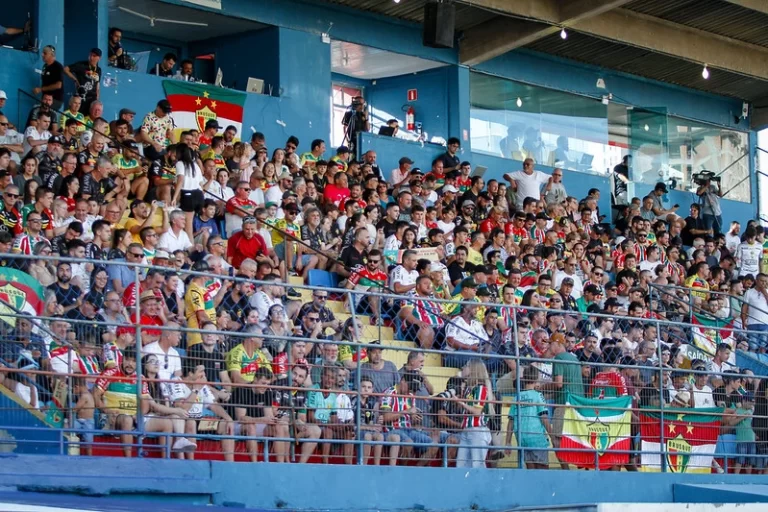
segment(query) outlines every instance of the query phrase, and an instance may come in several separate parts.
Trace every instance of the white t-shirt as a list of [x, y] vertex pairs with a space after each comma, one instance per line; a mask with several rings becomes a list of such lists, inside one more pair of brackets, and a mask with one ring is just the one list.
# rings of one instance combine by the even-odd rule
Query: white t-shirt
[[178, 250], [185, 250], [193, 245], [190, 240], [185, 230], [181, 230], [177, 237], [171, 228], [169, 230], [162, 234], [158, 242], [158, 247], [165, 249], [170, 253], [172, 253]]
[[392, 272], [390, 278], [391, 287], [396, 283], [399, 283], [404, 286], [409, 286], [415, 284], [419, 274], [416, 270], [411, 271], [407, 271], [402, 265], [398, 265]]
[[659, 261], [651, 262], [647, 260], [645, 260], [640, 262], [639, 267], [640, 271], [643, 271], [647, 270], [651, 272], [653, 274], [656, 267], [660, 265], [662, 263]]
[[199, 167], [196, 163], [193, 163], [192, 172], [188, 174], [185, 171], [185, 165], [181, 162], [177, 162], [175, 166], [177, 176], [183, 176], [184, 178], [181, 189], [186, 191], [201, 190], [202, 185], [205, 181], [202, 173]]
[[575, 299], [582, 297], [583, 283], [580, 277], [576, 274], [570, 275], [562, 271], [557, 271], [555, 278], [554, 288], [559, 289], [562, 283], [565, 278], [571, 278], [574, 284], [572, 289], [571, 296]]
[[[29, 126], [26, 130], [24, 134], [23, 145], [23, 153], [27, 154], [32, 148], [27, 139], [30, 138], [34, 141], [40, 141], [42, 140], [47, 141], [51, 137], [51, 133], [47, 130], [46, 130], [41, 133], [33, 126]], [[43, 152], [47, 150], [47, 144], [37, 147]]]
[[206, 192], [204, 192], [204, 198], [207, 199], [219, 200], [223, 199], [226, 200], [226, 198], [223, 198], [223, 193], [222, 189], [221, 184], [214, 180], [209, 186]]
[[745, 276], [751, 274], [754, 278], [759, 272], [759, 266], [762, 256], [762, 245], [757, 242], [755, 242], [751, 245], [746, 242], [739, 244], [736, 250], [735, 258], [739, 267], [739, 276]]
[[249, 199], [255, 203], [260, 207], [265, 206], [265, 197], [263, 192], [260, 187], [252, 190], [249, 194]]
[[[483, 326], [479, 321], [472, 319], [470, 324], [467, 324], [463, 317], [459, 316], [454, 318], [452, 322], [447, 325], [445, 333], [446, 338], [453, 338], [462, 343], [471, 346], [479, 345], [482, 341], [488, 341], [488, 336]], [[457, 350], [446, 343], [445, 350]]]
[[270, 298], [264, 291], [259, 291], [252, 295], [249, 301], [250, 306], [257, 309], [259, 314], [259, 327], [265, 330], [269, 322], [268, 311], [272, 305], [281, 303], [281, 300]]
[[[197, 419], [202, 417], [205, 407], [215, 403], [216, 399], [209, 387], [206, 385], [197, 390], [197, 397], [195, 402], [188, 411], [189, 418]], [[183, 400], [190, 396], [193, 392], [182, 380], [176, 380], [168, 385], [168, 397], [171, 402]]]
[[763, 325], [768, 324], [768, 303], [762, 293], [755, 289], [751, 289], [746, 291], [743, 297], [744, 302], [749, 306], [748, 315], [748, 325]]
[[283, 192], [278, 185], [274, 185], [267, 189], [265, 196], [265, 203], [272, 202], [278, 205], [282, 204], [283, 196]]
[[539, 201], [541, 195], [541, 186], [549, 180], [550, 176], [540, 171], [535, 171], [529, 175], [522, 171], [517, 171], [508, 175], [517, 183], [516, 200], [516, 207], [521, 208], [526, 197], [531, 197]]
[[701, 389], [697, 389], [695, 385], [689, 390], [693, 393], [695, 408], [709, 408], [716, 407], [713, 396], [713, 391], [710, 386], [706, 385]]
[[[158, 342], [154, 342], [145, 346], [142, 351], [143, 355], [153, 354], [158, 357], [158, 379], [169, 380], [174, 377], [177, 371], [180, 376], [182, 371], [181, 358], [176, 348], [170, 347], [167, 354], [163, 350]], [[169, 386], [165, 386], [165, 390], [170, 389]], [[168, 395], [164, 392], [166, 396]]]

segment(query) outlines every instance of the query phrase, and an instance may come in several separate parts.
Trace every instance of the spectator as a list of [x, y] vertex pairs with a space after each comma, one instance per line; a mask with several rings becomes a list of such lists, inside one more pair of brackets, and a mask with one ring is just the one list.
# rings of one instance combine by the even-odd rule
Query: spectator
[[173, 132], [173, 122], [170, 116], [172, 109], [170, 102], [164, 99], [158, 102], [155, 110], [146, 115], [139, 131], [136, 135], [136, 142], [144, 143], [144, 156], [151, 160], [156, 160], [161, 159], [170, 145], [175, 143], [175, 138]]
[[160, 63], [156, 64], [150, 69], [149, 74], [156, 75], [160, 77], [171, 77], [173, 74], [173, 68], [177, 60], [177, 56], [173, 53], [166, 53]]
[[71, 65], [64, 67], [64, 74], [74, 81], [77, 90], [77, 94], [83, 98], [83, 109], [89, 112], [91, 103], [99, 99], [100, 95], [100, 82], [102, 75], [102, 71], [98, 64], [102, 55], [101, 49], [97, 48], [91, 48], [88, 59], [83, 61], [79, 61]]
[[64, 98], [63, 84], [64, 68], [56, 59], [56, 52], [55, 47], [48, 45], [43, 48], [42, 53], [43, 66], [41, 76], [41, 87], [37, 87], [33, 89], [33, 94], [37, 95], [43, 92], [50, 93], [54, 101], [54, 108], [59, 110]]
[[[411, 451], [425, 462], [429, 460], [435, 451], [434, 447], [430, 446], [432, 442], [431, 437], [417, 427], [424, 419], [423, 410], [415, 406], [414, 395], [422, 386], [423, 382], [419, 373], [412, 370], [401, 372], [400, 380], [397, 385], [387, 390], [381, 399], [380, 412], [384, 428], [386, 443], [398, 443], [391, 446], [389, 454], [390, 465], [396, 465], [402, 449], [404, 457], [408, 456]], [[411, 443], [418, 443], [422, 446], [406, 446]]]

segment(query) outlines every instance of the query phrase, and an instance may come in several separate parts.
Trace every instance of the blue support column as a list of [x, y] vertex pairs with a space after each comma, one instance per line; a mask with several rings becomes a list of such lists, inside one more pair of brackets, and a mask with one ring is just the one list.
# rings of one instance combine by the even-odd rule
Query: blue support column
[[[108, 32], [109, 27], [108, 0], [52, 0], [64, 4], [66, 8], [61, 16], [56, 20], [61, 26], [61, 19], [64, 20], [64, 28], [67, 47], [67, 52], [64, 59], [59, 54], [59, 60], [65, 65], [87, 59], [91, 48], [97, 47], [101, 49], [103, 54], [100, 65], [103, 69], [107, 64]], [[47, 5], [49, 0], [39, 0]]]
[[[34, 32], [38, 40], [38, 47], [41, 48], [47, 45], [51, 45], [56, 48], [57, 58], [61, 61], [63, 60], [65, 47], [64, 26], [63, 20], [65, 11], [65, 0], [37, 0], [35, 5], [34, 28]], [[41, 57], [39, 60], [39, 66], [43, 66]]]
[[469, 68], [464, 66], [451, 66], [449, 73], [448, 104], [449, 122], [449, 128], [450, 136], [458, 137], [461, 141], [462, 160], [468, 160], [471, 153], [470, 124], [470, 82], [469, 78], [470, 74]]
[[[292, 135], [299, 137], [302, 147], [309, 147], [309, 142], [314, 138], [330, 139], [330, 125], [331, 69], [330, 44], [323, 43], [320, 35], [291, 29], [279, 28], [279, 95], [281, 99], [282, 119], [275, 120], [283, 129], [285, 137]], [[283, 144], [285, 139], [276, 143]]]

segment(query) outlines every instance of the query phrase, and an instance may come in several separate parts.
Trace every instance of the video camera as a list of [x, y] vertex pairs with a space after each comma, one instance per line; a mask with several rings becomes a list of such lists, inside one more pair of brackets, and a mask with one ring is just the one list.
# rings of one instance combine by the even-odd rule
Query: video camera
[[698, 185], [703, 185], [708, 182], [712, 182], [720, 184], [721, 180], [721, 177], [715, 175], [715, 173], [711, 171], [700, 171], [702, 172], [692, 174], [692, 181]]
[[355, 109], [356, 109], [361, 106], [365, 107], [366, 103], [364, 99], [360, 96], [357, 96], [353, 98], [351, 103], [350, 108]]

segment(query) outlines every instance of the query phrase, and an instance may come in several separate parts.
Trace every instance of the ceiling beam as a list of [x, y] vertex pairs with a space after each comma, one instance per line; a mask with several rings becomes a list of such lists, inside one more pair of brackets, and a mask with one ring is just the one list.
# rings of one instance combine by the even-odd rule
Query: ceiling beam
[[[595, 37], [648, 50], [653, 52], [707, 65], [714, 70], [720, 69], [768, 81], [768, 49], [758, 46], [616, 7], [621, 3], [608, 0], [579, 0], [572, 2], [558, 2], [554, 0], [540, 0], [534, 5], [529, 1], [493, 0], [471, 0], [471, 4], [502, 13], [507, 16], [492, 23], [483, 24], [466, 31], [460, 43], [460, 59], [463, 64], [474, 65], [530, 43], [541, 37], [545, 37], [559, 31], [561, 26]], [[563, 9], [553, 15], [552, 4], [563, 5]], [[751, 0], [733, 0], [746, 3]]]
[[[469, 0], [469, 4], [496, 12], [503, 15], [511, 15], [518, 19], [503, 18], [474, 27], [464, 33], [460, 48], [460, 59], [464, 65], [474, 65], [539, 40], [575, 23], [609, 11], [627, 3], [632, 0], [572, 0], [565, 2], [552, 0]], [[526, 23], [525, 19], [538, 22], [539, 23]]]
[[764, 0], [724, 0], [727, 2], [748, 9], [765, 14], [768, 14], [768, 3]]

